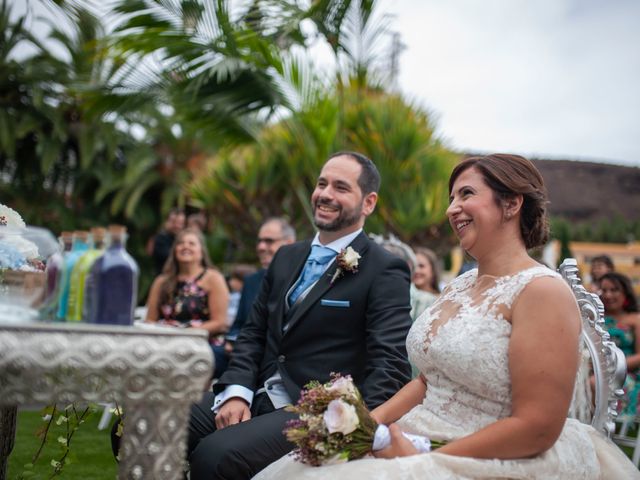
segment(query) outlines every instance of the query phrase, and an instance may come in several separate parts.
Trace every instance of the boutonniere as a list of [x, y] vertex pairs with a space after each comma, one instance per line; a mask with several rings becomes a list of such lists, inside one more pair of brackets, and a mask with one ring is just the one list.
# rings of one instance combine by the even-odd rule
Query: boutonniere
[[336, 258], [337, 265], [338, 267], [332, 277], [330, 283], [331, 285], [347, 271], [355, 274], [358, 270], [358, 262], [361, 257], [361, 255], [350, 246], [346, 249], [342, 249]]

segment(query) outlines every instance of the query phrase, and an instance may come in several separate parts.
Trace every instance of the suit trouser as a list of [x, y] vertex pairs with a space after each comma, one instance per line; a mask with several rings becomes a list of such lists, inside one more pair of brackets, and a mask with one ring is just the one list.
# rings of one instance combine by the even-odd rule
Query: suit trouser
[[189, 456], [191, 480], [236, 479], [248, 479], [273, 462], [293, 449], [293, 445], [287, 441], [283, 433], [286, 421], [297, 417], [297, 415], [280, 409], [275, 410], [267, 395], [263, 393], [256, 396], [251, 409], [252, 419], [217, 431], [211, 410], [214, 397], [213, 393], [206, 393], [201, 402], [193, 406], [189, 428]]

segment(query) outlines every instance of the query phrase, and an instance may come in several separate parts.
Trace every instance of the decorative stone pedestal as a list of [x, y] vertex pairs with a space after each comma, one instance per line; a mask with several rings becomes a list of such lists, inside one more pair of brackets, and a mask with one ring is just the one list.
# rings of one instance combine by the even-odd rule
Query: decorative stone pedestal
[[17, 406], [28, 404], [44, 404], [80, 402], [115, 402], [125, 410], [125, 422], [120, 454], [119, 479], [183, 479], [188, 419], [191, 404], [200, 400], [209, 383], [213, 367], [213, 356], [205, 332], [201, 330], [153, 327], [127, 327], [60, 323], [62, 324], [0, 325], [0, 480], [6, 479], [7, 459], [13, 447]]

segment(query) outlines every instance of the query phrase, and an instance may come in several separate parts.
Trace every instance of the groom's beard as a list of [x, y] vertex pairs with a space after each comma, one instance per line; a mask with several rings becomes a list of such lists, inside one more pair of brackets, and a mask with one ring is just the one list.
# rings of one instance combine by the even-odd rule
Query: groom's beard
[[[338, 204], [332, 204], [331, 202], [319, 200], [314, 205], [314, 223], [317, 228], [322, 231], [334, 232], [353, 225], [360, 221], [362, 214], [362, 204], [355, 208], [350, 210], [345, 210]], [[325, 205], [331, 207], [336, 208], [338, 212], [338, 216], [332, 222], [324, 222], [317, 219], [315, 214], [319, 205]]]

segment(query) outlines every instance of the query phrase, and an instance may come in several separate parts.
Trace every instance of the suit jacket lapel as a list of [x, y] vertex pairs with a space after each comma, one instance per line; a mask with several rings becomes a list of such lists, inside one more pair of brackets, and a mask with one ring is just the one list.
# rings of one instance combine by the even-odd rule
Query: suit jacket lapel
[[[335, 259], [330, 265], [327, 270], [320, 278], [304, 299], [296, 306], [288, 323], [287, 333], [291, 330], [300, 319], [332, 286], [331, 281], [338, 267]], [[350, 246], [361, 255], [360, 263], [364, 260], [364, 256], [368, 247], [369, 240], [363, 230], [351, 243]], [[335, 279], [335, 283], [339, 283], [343, 277]], [[346, 272], [341, 276], [354, 275]]]
[[[282, 332], [283, 322], [287, 314], [288, 307], [287, 306], [287, 294], [300, 275], [311, 249], [311, 242], [309, 241], [306, 248], [302, 248], [299, 255], [295, 258], [293, 258], [283, 267], [288, 269], [288, 277], [285, 284], [286, 288], [279, 302], [279, 313], [276, 317], [278, 322], [277, 329], [278, 332]], [[291, 269], [287, 268], [291, 265], [296, 265], [296, 268]]]

